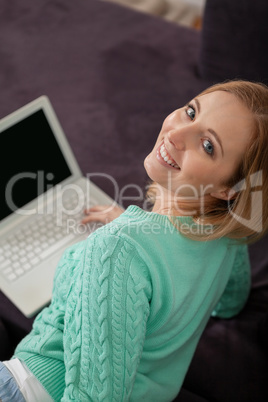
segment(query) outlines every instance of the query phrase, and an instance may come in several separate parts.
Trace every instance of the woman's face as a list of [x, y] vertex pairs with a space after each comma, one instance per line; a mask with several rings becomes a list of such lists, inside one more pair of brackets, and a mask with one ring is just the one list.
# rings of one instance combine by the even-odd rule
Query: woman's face
[[242, 159], [250, 139], [253, 127], [253, 118], [251, 112], [232, 94], [222, 91], [216, 91], [196, 98], [186, 106], [171, 113], [165, 120], [153, 150], [146, 158], [144, 164], [149, 177], [170, 193], [178, 197], [199, 198], [208, 194], [217, 198], [226, 199], [226, 183], [231, 178]]

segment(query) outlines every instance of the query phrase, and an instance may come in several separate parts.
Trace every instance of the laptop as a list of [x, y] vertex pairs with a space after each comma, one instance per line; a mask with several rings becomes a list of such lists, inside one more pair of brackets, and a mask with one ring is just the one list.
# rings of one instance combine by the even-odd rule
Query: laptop
[[0, 134], [1, 148], [5, 158], [1, 157], [0, 208], [0, 289], [26, 317], [32, 317], [51, 301], [53, 280], [56, 267], [65, 249], [69, 246], [86, 238], [95, 227], [81, 224], [84, 208], [99, 204], [111, 205], [115, 202], [98, 187], [82, 174], [78, 164], [52, 106], [47, 96], [41, 96], [23, 107], [0, 120]]

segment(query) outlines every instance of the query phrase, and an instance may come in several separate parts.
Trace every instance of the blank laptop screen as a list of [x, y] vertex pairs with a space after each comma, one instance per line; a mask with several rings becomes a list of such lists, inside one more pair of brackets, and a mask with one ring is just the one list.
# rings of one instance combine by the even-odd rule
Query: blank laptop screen
[[33, 200], [38, 196], [67, 178], [72, 175], [69, 167], [56, 140], [52, 130], [43, 111], [41, 109], [21, 121], [10, 127], [0, 133], [0, 139], [2, 156], [0, 159], [1, 172], [0, 189], [0, 220], [4, 219], [17, 209], [22, 207]]

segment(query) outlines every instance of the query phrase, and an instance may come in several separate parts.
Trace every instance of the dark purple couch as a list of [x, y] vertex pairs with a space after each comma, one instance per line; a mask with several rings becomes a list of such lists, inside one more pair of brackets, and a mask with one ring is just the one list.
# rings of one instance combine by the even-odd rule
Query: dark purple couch
[[[267, 11], [266, 0], [235, 2], [231, 0], [208, 0], [205, 12], [203, 31], [199, 32], [118, 6], [97, 0], [40, 0], [35, 2], [28, 0], [2, 0], [0, 14], [0, 118], [11, 112], [42, 94], [48, 95], [56, 111], [81, 167], [84, 173], [100, 172], [111, 175], [117, 182], [122, 195], [130, 197], [122, 202], [125, 207], [132, 203], [143, 205], [136, 186], [145, 190], [147, 180], [143, 167], [143, 159], [151, 149], [165, 116], [188, 101], [211, 83], [229, 78], [244, 78], [267, 82], [268, 75], [267, 40]], [[228, 320], [211, 319], [202, 337], [181, 391], [176, 400], [180, 402], [260, 402], [268, 400], [268, 237], [250, 247], [253, 285], [249, 300], [245, 308], [238, 317]], [[26, 319], [0, 292], [0, 360], [9, 358], [18, 342], [31, 329], [32, 319]], [[109, 180], [96, 176], [93, 180], [114, 198], [114, 188]]]

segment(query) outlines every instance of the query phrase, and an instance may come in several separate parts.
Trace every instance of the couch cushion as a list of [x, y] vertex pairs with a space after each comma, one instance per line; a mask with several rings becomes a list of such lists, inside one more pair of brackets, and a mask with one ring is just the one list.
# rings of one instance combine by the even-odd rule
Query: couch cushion
[[9, 358], [13, 350], [11, 345], [10, 342], [7, 331], [4, 324], [2, 320], [0, 318], [0, 360], [5, 360]]

